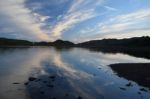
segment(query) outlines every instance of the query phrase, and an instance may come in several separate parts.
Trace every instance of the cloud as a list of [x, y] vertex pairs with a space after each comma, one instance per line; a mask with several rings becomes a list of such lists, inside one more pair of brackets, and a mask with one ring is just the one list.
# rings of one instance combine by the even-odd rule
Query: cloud
[[93, 0], [95, 1], [87, 0], [73, 0], [69, 8], [66, 12], [67, 13], [58, 16], [56, 20], [53, 18], [55, 24], [50, 24], [50, 21], [49, 23], [46, 21], [52, 17], [50, 15], [46, 16], [48, 14], [41, 15], [39, 11], [38, 13], [39, 10], [47, 7], [47, 5], [50, 6], [56, 7], [69, 1], [67, 0], [49, 0], [45, 2], [31, 2], [27, 0], [11, 0], [5, 1], [7, 0], [2, 0], [0, 6], [0, 19], [4, 24], [0, 24], [0, 26], [1, 36], [8, 37], [8, 35], [13, 38], [25, 39], [30, 40], [46, 40], [46, 41], [50, 40], [54, 40], [60, 38], [64, 32], [68, 30], [77, 24], [79, 24], [79, 23], [87, 20], [92, 18], [96, 16], [97, 14], [95, 10], [96, 6], [102, 4], [103, 0]]
[[[9, 37], [14, 38], [40, 41], [43, 40], [47, 41], [51, 40], [55, 40], [60, 38], [69, 39], [75, 41], [79, 40], [78, 41], [94, 39], [98, 39], [108, 37], [121, 37], [122, 34], [125, 37], [135, 36], [139, 36], [139, 32], [142, 35], [148, 35], [149, 31], [148, 27], [150, 22], [150, 9], [144, 9], [139, 10], [139, 8], [138, 8], [134, 10], [136, 12], [127, 13], [127, 11], [123, 9], [120, 9], [126, 12], [120, 12], [120, 10], [115, 8], [118, 8], [117, 5], [113, 6], [104, 0], [71, 0], [73, 1], [67, 0], [48, 0], [44, 1], [38, 0], [1, 0], [0, 7], [0, 36], [3, 37]], [[67, 35], [69, 31], [73, 32], [73, 36], [65, 36]], [[120, 15], [118, 14], [123, 13], [125, 14]], [[93, 24], [93, 26], [90, 25]], [[88, 26], [90, 27], [85, 27]]]
[[69, 1], [70, 0], [26, 0], [26, 2], [30, 9], [34, 10], [32, 11], [37, 11], [41, 9], [43, 9], [43, 7], [50, 6], [58, 6], [63, 4]]
[[49, 16], [43, 16], [37, 13], [33, 13], [33, 17], [35, 18], [37, 22], [42, 22], [40, 23], [47, 21], [45, 20], [52, 18]]
[[65, 15], [61, 21], [59, 21], [52, 31], [52, 36], [55, 38], [59, 38], [59, 35], [60, 37], [62, 33], [66, 30], [72, 27], [77, 23], [84, 21], [93, 17], [94, 17], [95, 14], [94, 14], [92, 10], [91, 11], [87, 11], [86, 13], [86, 11], [76, 12], [71, 14]]
[[[37, 21], [37, 17], [32, 17], [34, 16], [31, 10], [26, 7], [25, 6], [25, 0], [1, 0], [0, 7], [0, 19], [2, 23], [1, 22], [0, 27], [7, 28], [7, 30], [5, 29], [3, 29], [4, 35], [10, 34], [10, 35], [14, 34], [19, 35], [14, 37], [15, 38], [21, 38], [31, 40], [49, 40], [49, 36], [47, 34], [43, 33], [41, 29], [42, 23], [41, 21], [43, 21], [47, 19], [48, 17], [43, 16], [39, 16], [41, 20], [39, 21]], [[2, 29], [3, 28], [0, 28], [0, 32]], [[11, 33], [7, 33], [10, 31], [11, 31]], [[5, 30], [7, 31], [4, 31]]]
[[101, 4], [103, 0], [93, 0], [95, 1], [87, 0], [74, 0], [72, 3], [72, 4], [65, 15], [63, 15], [61, 19], [57, 23], [51, 31], [52, 33], [51, 32], [51, 37], [55, 38], [53, 39], [61, 38], [61, 36], [63, 33], [65, 31], [71, 28], [77, 24], [84, 21], [92, 18], [96, 16], [98, 14], [95, 12], [95, 8], [98, 3], [99, 5], [101, 1]]
[[[146, 20], [148, 22], [150, 19], [150, 9], [143, 9], [145, 10], [141, 10], [127, 14], [123, 15], [120, 15], [116, 17], [112, 18], [107, 22], [106, 22], [101, 25], [100, 26], [100, 32], [103, 33], [107, 34], [108, 33], [117, 33], [119, 34], [128, 32], [136, 30], [139, 30], [139, 28], [145, 28], [145, 24]], [[129, 33], [129, 36], [132, 35], [132, 32], [130, 35]], [[134, 35], [136, 36], [136, 32], [135, 34], [133, 34]]]
[[150, 9], [142, 9], [137, 11], [125, 14], [114, 16], [116, 17], [111, 17], [105, 21], [104, 21], [100, 23], [95, 27], [91, 29], [87, 28], [81, 30], [80, 32], [80, 36], [77, 40], [82, 39], [79, 41], [84, 40], [96, 39], [107, 38], [121, 38], [130, 37], [141, 36], [145, 35], [146, 36], [150, 36], [150, 28], [148, 24], [149, 24], [150, 16]]
[[111, 11], [117, 11], [118, 9], [108, 6], [105, 6], [103, 7]]

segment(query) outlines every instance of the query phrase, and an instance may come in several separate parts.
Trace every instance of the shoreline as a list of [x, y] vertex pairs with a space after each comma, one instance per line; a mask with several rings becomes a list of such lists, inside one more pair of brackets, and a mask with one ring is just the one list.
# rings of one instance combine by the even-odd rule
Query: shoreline
[[150, 63], [120, 63], [118, 64], [113, 64], [109, 65], [114, 72], [117, 73], [118, 76], [121, 77], [125, 78], [126, 79], [134, 81], [140, 85], [146, 87], [148, 87], [150, 90], [150, 82], [149, 84], [150, 80], [150, 71], [149, 73], [150, 69]]

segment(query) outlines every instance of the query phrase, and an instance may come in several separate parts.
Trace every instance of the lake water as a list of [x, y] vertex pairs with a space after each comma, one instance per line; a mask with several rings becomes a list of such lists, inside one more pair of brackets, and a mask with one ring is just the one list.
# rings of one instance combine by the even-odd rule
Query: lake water
[[[123, 77], [119, 77], [108, 65], [118, 63], [150, 63], [150, 59], [140, 58], [120, 53], [112, 54], [114, 53], [103, 53], [99, 51], [91, 51], [87, 49], [78, 48], [62, 49], [58, 49], [50, 47], [36, 47], [34, 48], [0, 48], [0, 99], [150, 99], [150, 90], [143, 86], [137, 84], [136, 81], [128, 80]], [[35, 77], [36, 80], [28, 82], [29, 77]], [[129, 88], [125, 85], [131, 82], [133, 86]], [[148, 91], [141, 91], [140, 88], [144, 88]]]

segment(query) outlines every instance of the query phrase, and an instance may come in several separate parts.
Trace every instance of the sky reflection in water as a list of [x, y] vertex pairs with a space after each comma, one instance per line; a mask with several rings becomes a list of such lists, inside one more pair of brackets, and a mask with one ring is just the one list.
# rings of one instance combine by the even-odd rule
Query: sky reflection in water
[[[83, 99], [139, 99], [143, 98], [148, 99], [150, 98], [150, 92], [140, 92], [143, 94], [138, 94], [139, 90], [142, 86], [139, 86], [136, 82], [132, 82], [134, 86], [129, 88], [125, 86], [128, 82], [125, 78], [121, 78], [116, 75], [111, 69], [108, 65], [116, 63], [145, 63], [150, 62], [150, 60], [142, 58], [137, 58], [129, 55], [121, 54], [106, 54], [99, 52], [94, 52], [84, 49], [75, 48], [71, 49], [62, 49], [64, 50], [53, 48], [14, 48], [4, 49], [0, 48], [0, 88], [1, 86], [0, 93], [0, 99], [17, 99], [18, 97], [22, 97], [22, 99], [48, 99], [56, 97], [59, 99], [75, 99], [79, 96], [83, 97]], [[27, 82], [30, 76], [37, 77], [41, 81], [30, 82], [29, 85], [25, 86], [24, 83]], [[56, 78], [54, 81], [48, 78], [51, 74], [56, 76]], [[126, 88], [126, 90], [121, 90], [120, 87]], [[17, 81], [20, 84], [12, 84]]]

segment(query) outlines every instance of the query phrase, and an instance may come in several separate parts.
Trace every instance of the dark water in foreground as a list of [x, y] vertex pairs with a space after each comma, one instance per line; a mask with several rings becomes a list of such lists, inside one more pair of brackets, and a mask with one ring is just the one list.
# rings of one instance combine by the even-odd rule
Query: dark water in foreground
[[[140, 99], [150, 99], [150, 90], [143, 86], [137, 84], [136, 81], [130, 81], [122, 77], [120, 77], [107, 65], [118, 63], [146, 63], [150, 62], [150, 59], [139, 58], [124, 54], [119, 53], [117, 54], [110, 54], [99, 52], [89, 51], [89, 50], [77, 48], [60, 50], [61, 49], [49, 48], [4, 48], [0, 48], [0, 99], [82, 99]], [[28, 77], [34, 77], [37, 79], [33, 81], [28, 81]], [[128, 86], [129, 83], [132, 83], [132, 86]], [[147, 90], [139, 90], [142, 88]]]

